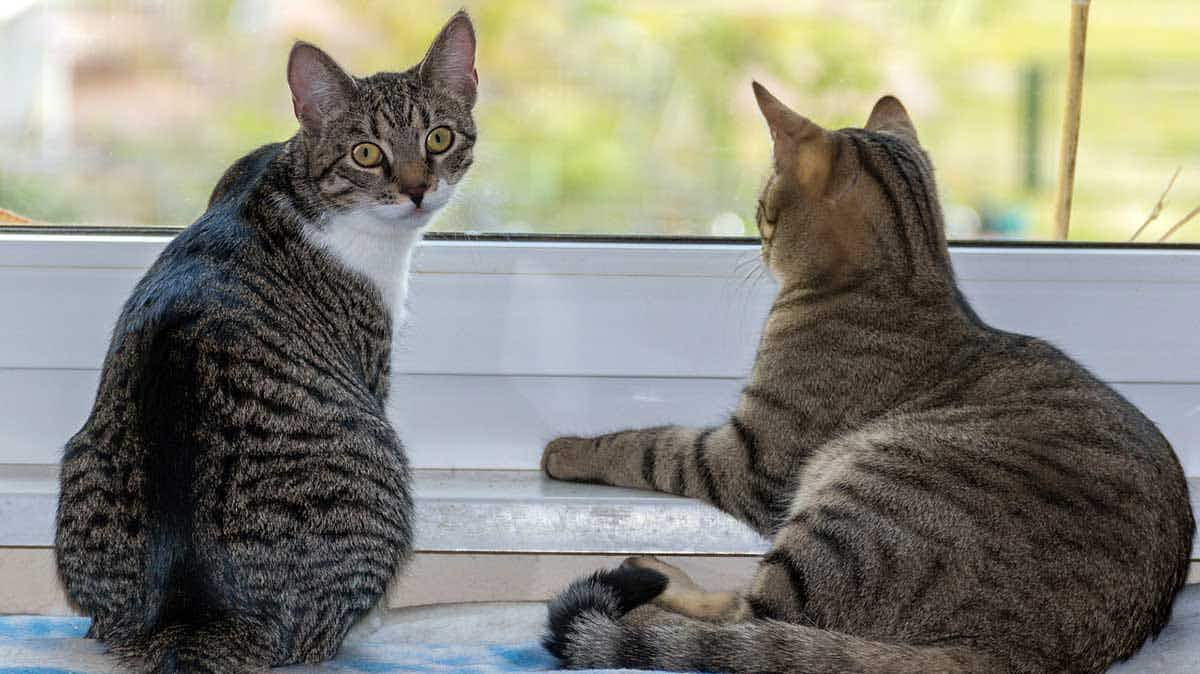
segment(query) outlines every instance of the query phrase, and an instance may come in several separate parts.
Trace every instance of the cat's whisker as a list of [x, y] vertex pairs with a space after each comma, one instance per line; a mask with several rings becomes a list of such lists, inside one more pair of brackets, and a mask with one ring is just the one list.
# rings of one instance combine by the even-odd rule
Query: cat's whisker
[[757, 267], [752, 266], [747, 268], [739, 274], [739, 279], [735, 287], [735, 299], [738, 305], [744, 305], [749, 296], [749, 289], [752, 285], [752, 279], [756, 272]]
[[748, 253], [744, 254], [737, 259], [733, 267], [735, 271], [739, 271], [745, 267], [746, 265], [754, 263], [759, 257], [758, 251]]

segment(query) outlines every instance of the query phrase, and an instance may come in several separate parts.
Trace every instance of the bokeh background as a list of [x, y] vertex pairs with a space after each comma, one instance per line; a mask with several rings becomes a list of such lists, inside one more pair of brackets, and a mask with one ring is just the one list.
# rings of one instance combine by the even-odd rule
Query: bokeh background
[[[757, 77], [800, 112], [828, 126], [860, 125], [878, 95], [891, 91], [904, 99], [937, 166], [952, 239], [1046, 239], [1050, 231], [1068, 30], [1068, 0], [467, 0], [480, 36], [477, 162], [458, 201], [436, 223], [447, 231], [753, 236], [753, 205], [767, 168], [768, 140], [748, 86]], [[195, 219], [223, 168], [250, 149], [295, 133], [283, 66], [293, 39], [314, 40], [354, 73], [406, 68], [420, 58], [435, 32], [462, 2], [293, 0], [0, 0], [0, 206], [47, 222], [112, 226], [183, 226]], [[1071, 239], [1125, 242], [1145, 219], [1174, 171], [1182, 170], [1164, 211], [1141, 239], [1152, 242], [1200, 202], [1200, 8], [1195, 0], [1104, 0], [1094, 3], [1089, 30], [1082, 131]], [[1200, 242], [1200, 217], [1170, 239], [1177, 242]]]

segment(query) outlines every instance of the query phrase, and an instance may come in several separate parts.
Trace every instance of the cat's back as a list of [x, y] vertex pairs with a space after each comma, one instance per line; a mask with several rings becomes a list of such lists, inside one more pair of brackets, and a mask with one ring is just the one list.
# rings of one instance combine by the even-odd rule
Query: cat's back
[[[68, 442], [67, 458], [72, 457], [72, 448], [83, 442], [127, 439], [133, 429], [129, 418], [150, 398], [147, 386], [165, 375], [180, 375], [177, 360], [185, 355], [182, 350], [193, 350], [194, 342], [214, 337], [213, 325], [245, 313], [245, 303], [237, 289], [244, 284], [238, 267], [247, 247], [254, 245], [254, 234], [244, 222], [231, 198], [214, 203], [200, 218], [171, 241], [131, 291], [114, 325], [92, 413], [82, 430]], [[117, 420], [129, 429], [117, 435], [106, 432], [106, 427]], [[249, 190], [254, 178], [242, 174], [240, 190]], [[238, 162], [244, 165], [255, 153]]]
[[1046, 340], [987, 328], [964, 346], [937, 374], [937, 382], [867, 430], [887, 438], [877, 455], [888, 460], [923, 460], [940, 481], [1013, 503], [1027, 498], [1030, 507], [1023, 514], [1050, 528], [1079, 531], [1092, 538], [1101, 531], [1111, 540], [1137, 541], [1153, 532], [1175, 535], [1171, 545], [1187, 547], [1183, 532], [1190, 542], [1191, 516], [1183, 471], [1173, 448], [1153, 422], [1138, 408], [1072, 358]]
[[261, 256], [262, 236], [247, 219], [245, 206], [265, 177], [271, 164], [282, 150], [282, 143], [263, 146], [236, 161], [224, 174], [214, 189], [205, 213], [170, 242], [134, 289], [123, 307], [114, 332], [113, 347], [123, 338], [160, 336], [196, 320], [209, 319], [237, 312], [246, 302], [239, 300], [239, 288], [244, 287], [247, 274], [253, 273], [250, 260]]
[[97, 617], [93, 632], [97, 637], [120, 627], [117, 619], [105, 613], [111, 605], [125, 605], [133, 612], [154, 602], [146, 596], [147, 584], [131, 581], [142, 574], [142, 553], [148, 541], [162, 536], [145, 518], [150, 501], [180, 501], [183, 495], [171, 490], [184, 480], [160, 480], [152, 487], [151, 473], [173, 470], [169, 462], [157, 466], [155, 457], [168, 457], [189, 446], [198, 356], [203, 341], [217, 336], [213, 327], [243, 311], [237, 292], [236, 256], [252, 235], [230, 204], [217, 204], [171, 241], [129, 295], [115, 324], [90, 416], [65, 445], [61, 469], [56, 551], [64, 582], [70, 598]]
[[1136, 466], [1152, 466], [1156, 477], [1167, 467], [1179, 465], [1173, 450], [1158, 428], [1140, 409], [1070, 356], [1046, 340], [1030, 336], [988, 329], [962, 350], [962, 356], [940, 373], [941, 381], [911, 402], [910, 410], [931, 420], [942, 417], [945, 428], [967, 427], [979, 433], [980, 437], [1013, 440], [1023, 439], [1040, 445], [1045, 452], [1091, 465], [1119, 463], [1136, 473]]
[[206, 212], [170, 242], [130, 294], [117, 320], [104, 369], [155, 369], [162, 364], [155, 362], [169, 351], [202, 349], [205, 344], [227, 340], [234, 325], [253, 321], [274, 309], [269, 301], [255, 301], [255, 291], [270, 288], [276, 295], [269, 300], [280, 300], [290, 279], [280, 272], [290, 261], [272, 260], [278, 256], [281, 240], [273, 244], [249, 214], [248, 202], [257, 197], [261, 184], [269, 178], [269, 169], [282, 150], [282, 143], [263, 146], [239, 159], [225, 172], [213, 192]]
[[[888, 574], [890, 607], [924, 603], [934, 616], [955, 614], [962, 630], [996, 630], [998, 620], [1011, 621], [1015, 652], [1033, 649], [1066, 662], [1083, 662], [1097, 653], [1129, 653], [1167, 621], [1172, 594], [1186, 576], [1193, 524], [1183, 472], [1171, 446], [1148, 418], [1124, 398], [1054, 346], [1029, 336], [986, 330], [967, 341], [922, 390], [884, 416], [822, 446], [802, 472], [791, 514], [845, 544], [868, 563], [901, 559], [915, 570], [906, 576]], [[910, 615], [883, 609], [843, 614], [844, 601], [816, 592], [809, 607], [815, 615], [845, 628], [899, 634], [921, 622]], [[847, 582], [851, 587], [885, 581], [862, 569], [857, 580], [831, 570], [827, 583]], [[1129, 638], [1117, 646], [1095, 642], [1112, 633]], [[1089, 617], [1088, 629], [1070, 630], [1081, 614]], [[931, 582], [941, 587], [937, 598], [924, 595]], [[984, 587], [989, 601], [975, 601]], [[1037, 639], [1029, 639], [1027, 628], [1034, 625]]]

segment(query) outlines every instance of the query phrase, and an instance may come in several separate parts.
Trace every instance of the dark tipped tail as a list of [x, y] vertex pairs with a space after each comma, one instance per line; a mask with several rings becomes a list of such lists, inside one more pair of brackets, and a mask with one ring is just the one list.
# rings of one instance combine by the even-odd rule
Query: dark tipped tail
[[263, 671], [272, 664], [271, 648], [267, 640], [268, 633], [262, 626], [241, 620], [219, 620], [202, 626], [174, 625], [149, 635], [126, 636], [115, 634], [105, 639], [112, 653], [133, 671], [143, 674], [246, 674]]
[[669, 580], [666, 576], [654, 570], [623, 565], [613, 570], [603, 570], [575, 581], [549, 604], [549, 631], [542, 644], [559, 659], [570, 662], [572, 649], [576, 645], [572, 639], [576, 626], [582, 621], [616, 621], [635, 608], [651, 601], [666, 589]]
[[813, 674], [901, 674], [1003, 672], [1009, 669], [982, 653], [968, 648], [916, 646], [869, 641], [850, 635], [764, 619], [724, 624], [705, 623], [659, 609], [635, 619], [623, 619], [630, 611], [656, 598], [666, 587], [669, 579], [653, 570], [624, 566], [575, 581], [549, 605], [549, 632], [542, 644], [569, 669], [637, 669], [728, 672], [801, 671]]

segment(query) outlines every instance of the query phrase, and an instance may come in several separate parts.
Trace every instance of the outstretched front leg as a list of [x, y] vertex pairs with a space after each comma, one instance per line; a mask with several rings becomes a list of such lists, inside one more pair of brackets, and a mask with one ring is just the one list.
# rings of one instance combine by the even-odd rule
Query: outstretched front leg
[[563, 480], [600, 483], [617, 486], [655, 490], [704, 500], [745, 522], [762, 534], [771, 534], [786, 514], [792, 492], [790, 475], [778, 465], [768, 466], [761, 458], [755, 435], [736, 416], [724, 425], [701, 429], [676, 426], [667, 426], [617, 432], [592, 438], [561, 437], [548, 444], [543, 453], [542, 468], [550, 477]]

